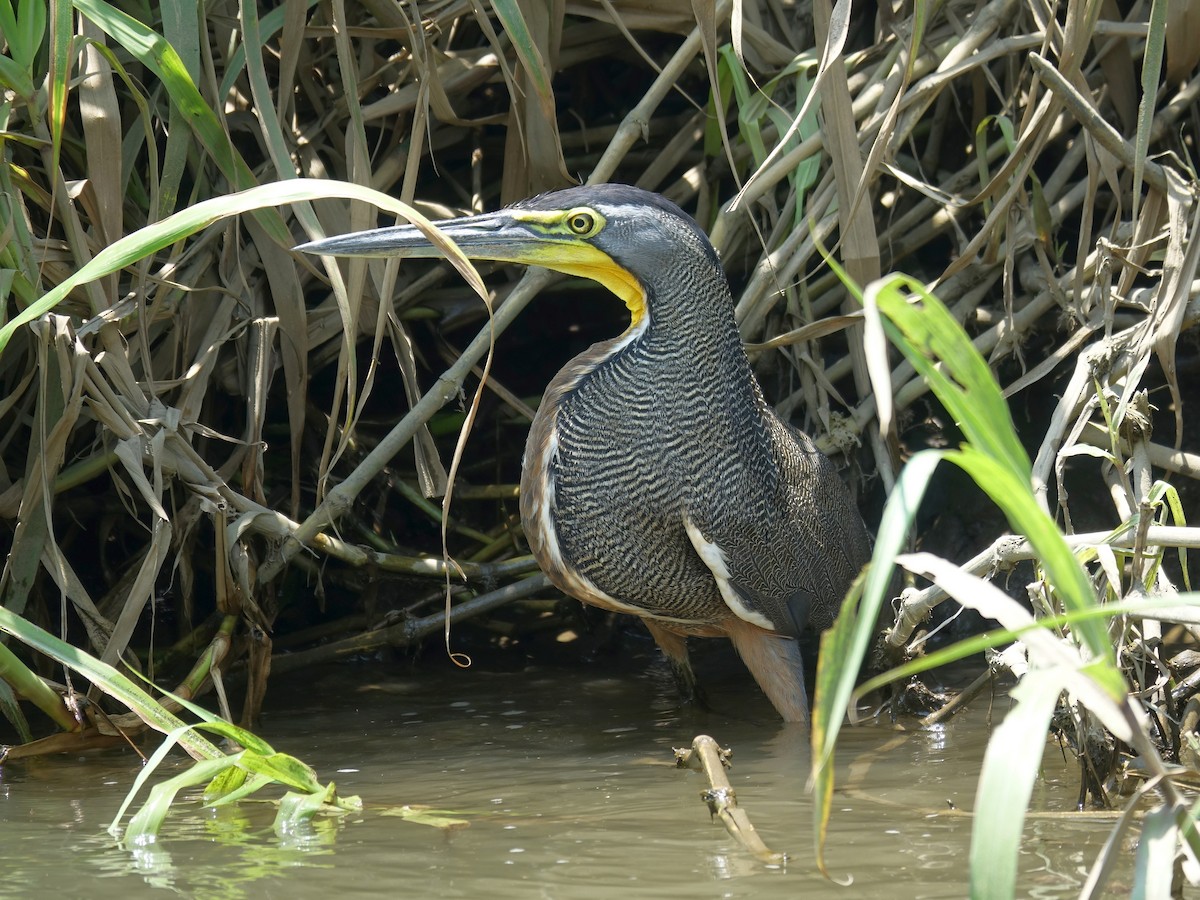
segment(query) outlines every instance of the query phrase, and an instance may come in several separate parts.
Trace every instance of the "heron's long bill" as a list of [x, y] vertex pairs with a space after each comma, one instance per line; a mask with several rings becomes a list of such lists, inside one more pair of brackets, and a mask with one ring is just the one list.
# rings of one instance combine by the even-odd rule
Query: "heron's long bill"
[[[539, 266], [596, 281], [623, 300], [637, 322], [645, 312], [645, 291], [636, 277], [590, 240], [604, 225], [604, 218], [594, 210], [578, 209], [553, 211], [511, 209], [436, 222], [436, 232], [453, 242], [470, 259]], [[454, 254], [449, 245], [441, 246], [414, 225], [401, 225], [342, 235], [298, 245], [295, 249], [310, 254], [338, 256], [422, 258], [441, 258]]]
[[[458, 246], [468, 258], [540, 264], [530, 256], [546, 242], [505, 211], [447, 220], [437, 223], [437, 231]], [[295, 249], [310, 254], [335, 256], [425, 258], [441, 258], [452, 252], [448, 245], [441, 246], [414, 225], [399, 225], [340, 235], [299, 245]]]

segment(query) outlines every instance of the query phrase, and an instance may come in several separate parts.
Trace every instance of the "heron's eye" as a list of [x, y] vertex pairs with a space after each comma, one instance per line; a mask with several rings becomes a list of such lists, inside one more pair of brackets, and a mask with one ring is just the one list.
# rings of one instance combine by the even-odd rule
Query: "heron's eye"
[[574, 233], [578, 235], [586, 235], [592, 231], [595, 225], [595, 218], [591, 213], [582, 211], [571, 213], [567, 219], [567, 226]]

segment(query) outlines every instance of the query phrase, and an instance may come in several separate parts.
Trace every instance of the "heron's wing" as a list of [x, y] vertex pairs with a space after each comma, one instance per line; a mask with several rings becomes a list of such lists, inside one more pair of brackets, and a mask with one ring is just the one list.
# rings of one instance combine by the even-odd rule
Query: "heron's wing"
[[727, 606], [741, 619], [779, 633], [795, 636], [807, 629], [821, 631], [832, 623], [848, 587], [870, 556], [870, 541], [859, 513], [832, 463], [801, 433], [791, 429], [771, 414], [767, 420], [771, 441], [774, 469], [771, 478], [753, 478], [735, 491], [720, 494], [740, 498], [738, 509], [711, 509], [684, 522], [694, 549], [712, 572]]

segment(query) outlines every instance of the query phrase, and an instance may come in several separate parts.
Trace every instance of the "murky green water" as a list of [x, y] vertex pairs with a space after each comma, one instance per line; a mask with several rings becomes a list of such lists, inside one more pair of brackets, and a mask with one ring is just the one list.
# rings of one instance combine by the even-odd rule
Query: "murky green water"
[[[735, 666], [710, 696], [715, 713], [671, 709], [671, 695], [641, 663], [630, 673], [545, 669], [499, 674], [476, 668], [407, 677], [382, 674], [380, 667], [341, 667], [318, 676], [274, 683], [261, 733], [278, 748], [302, 757], [345, 794], [361, 794], [365, 812], [281, 838], [272, 832], [274, 806], [251, 802], [214, 813], [189, 800], [170, 815], [159, 842], [144, 850], [124, 851], [104, 832], [139, 768], [130, 753], [103, 753], [82, 760], [62, 757], [10, 764], [0, 772], [0, 895], [107, 898], [165, 890], [195, 897], [316, 898], [383, 894], [451, 898], [581, 898], [963, 897], [971, 820], [968, 815], [987, 735], [987, 700], [936, 731], [898, 733], [882, 726], [848, 729], [839, 750], [839, 786], [827, 857], [832, 875], [854, 881], [849, 891], [819, 877], [812, 861], [812, 812], [805, 788], [808, 760], [805, 734], [779, 725], [770, 708]], [[1020, 895], [1045, 897], [1074, 896], [1108, 829], [1098, 818], [1033, 817], [1027, 826]], [[745, 854], [701, 803], [702, 775], [673, 768], [671, 747], [686, 746], [701, 732], [734, 749], [731, 778], [741, 804], [769, 846], [792, 856], [785, 868], [769, 868]], [[1070, 810], [1077, 789], [1073, 770], [1052, 747], [1035, 802], [1041, 810]], [[449, 833], [382, 814], [407, 803], [457, 811], [470, 825]]]

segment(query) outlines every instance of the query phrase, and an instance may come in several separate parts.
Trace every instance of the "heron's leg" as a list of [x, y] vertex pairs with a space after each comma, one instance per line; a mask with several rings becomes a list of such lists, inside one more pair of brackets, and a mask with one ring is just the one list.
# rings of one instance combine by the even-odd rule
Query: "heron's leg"
[[697, 682], [689, 659], [686, 636], [670, 630], [647, 618], [643, 620], [655, 641], [667, 659], [678, 690], [684, 703], [694, 704], [702, 709], [709, 709], [702, 689]]
[[798, 642], [791, 638], [775, 634], [739, 619], [725, 623], [725, 628], [739, 655], [762, 690], [785, 721], [809, 724], [809, 713], [807, 695], [804, 681], [803, 662]]

